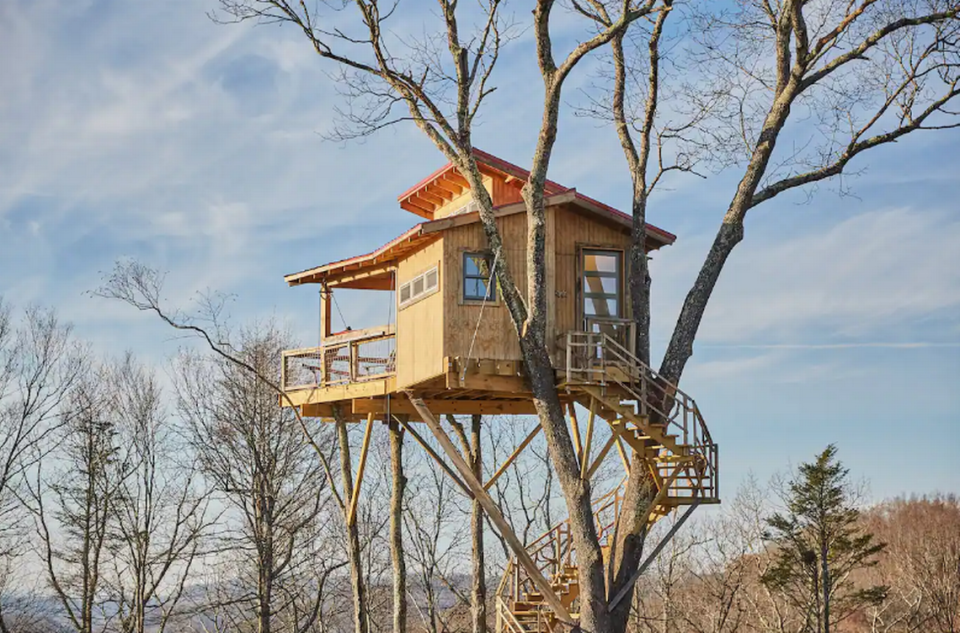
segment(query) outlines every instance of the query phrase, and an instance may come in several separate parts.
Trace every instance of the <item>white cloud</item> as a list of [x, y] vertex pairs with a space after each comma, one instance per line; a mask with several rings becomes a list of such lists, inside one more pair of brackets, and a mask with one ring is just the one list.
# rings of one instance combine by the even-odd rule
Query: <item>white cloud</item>
[[[928, 327], [922, 334], [903, 327], [940, 315], [955, 324], [960, 303], [960, 268], [956, 251], [960, 242], [960, 219], [939, 209], [886, 208], [854, 215], [819, 230], [807, 226], [802, 233], [786, 235], [768, 230], [769, 224], [755, 231], [748, 225], [745, 239], [731, 257], [705, 314], [700, 343], [810, 344], [865, 343], [882, 345], [938, 342], [920, 334], [939, 335]], [[685, 244], [682, 236], [677, 245], [658, 255], [655, 280], [659, 299], [676, 314], [684, 293], [694, 277], [709, 244], [704, 236]]]

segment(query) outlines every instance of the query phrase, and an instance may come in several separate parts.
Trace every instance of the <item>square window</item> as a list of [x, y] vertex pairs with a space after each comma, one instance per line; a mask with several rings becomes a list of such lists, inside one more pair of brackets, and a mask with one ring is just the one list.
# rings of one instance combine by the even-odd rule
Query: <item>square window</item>
[[495, 283], [491, 283], [492, 265], [492, 258], [489, 254], [481, 253], [464, 253], [463, 260], [463, 301], [496, 301]]

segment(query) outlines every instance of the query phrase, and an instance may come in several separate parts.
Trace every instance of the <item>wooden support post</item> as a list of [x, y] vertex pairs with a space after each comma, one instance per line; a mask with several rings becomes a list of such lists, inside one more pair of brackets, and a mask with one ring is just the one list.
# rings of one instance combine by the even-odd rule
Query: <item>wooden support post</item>
[[647, 508], [645, 519], [643, 523], [649, 523], [651, 516], [658, 505], [662, 503], [667, 496], [670, 488], [679, 476], [683, 467], [681, 465], [674, 468], [673, 473], [667, 479], [663, 480], [657, 493]]
[[595, 418], [596, 400], [591, 398], [585, 445], [584, 445], [581, 463], [581, 479], [584, 479], [587, 472], [589, 462]]
[[441, 468], [461, 489], [469, 498], [474, 499], [473, 493], [469, 488], [425, 440], [407, 421], [395, 416], [394, 417], [401, 425], [415, 440]]
[[356, 341], [352, 341], [347, 344], [349, 360], [349, 379], [352, 384], [357, 381], [359, 369], [358, 366], [358, 345]]
[[369, 413], [366, 428], [362, 444], [357, 474], [352, 497], [350, 503], [347, 522], [349, 526], [355, 524], [357, 508], [361, 486], [363, 481], [366, 461], [374, 423], [374, 415]]
[[521, 453], [532, 441], [541, 430], [542, 426], [538, 423], [536, 427], [531, 432], [521, 443], [517, 448], [507, 459], [484, 486], [484, 490], [488, 490], [495, 482], [518, 457]]
[[617, 444], [618, 452], [624, 468], [627, 477], [629, 477], [630, 471], [630, 464], [629, 459], [623, 446], [622, 437], [621, 439], [618, 435], [617, 440]]
[[579, 461], [582, 457], [582, 446], [577, 417], [576, 415], [574, 402], [570, 402], [568, 406], [568, 410], [572, 432], [576, 455]]
[[331, 315], [332, 291], [323, 283], [320, 292], [320, 301], [321, 305], [320, 314], [320, 331], [321, 337], [320, 346], [323, 346], [324, 340], [329, 337], [332, 331]]
[[475, 497], [497, 529], [507, 542], [517, 559], [545, 600], [560, 620], [572, 624], [574, 620], [550, 584], [540, 571], [509, 524], [500, 512], [496, 504], [484, 488], [431, 411], [411, 392], [406, 392], [408, 397], [424, 421], [432, 431], [463, 479], [474, 493]]
[[597, 457], [587, 471], [585, 479], [589, 480], [598, 468], [612, 447], [618, 437], [616, 433], [612, 433], [609, 439], [601, 450]]

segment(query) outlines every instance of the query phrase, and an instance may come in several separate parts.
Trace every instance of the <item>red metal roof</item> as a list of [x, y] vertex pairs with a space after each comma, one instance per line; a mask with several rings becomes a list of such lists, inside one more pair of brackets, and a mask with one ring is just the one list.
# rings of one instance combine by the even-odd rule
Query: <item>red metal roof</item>
[[[478, 163], [492, 168], [525, 181], [529, 178], [530, 172], [517, 165], [474, 147], [473, 153]], [[627, 218], [632, 222], [632, 216], [606, 204], [578, 192], [575, 188], [569, 187], [548, 179], [545, 183], [545, 195], [551, 195], [571, 191], [576, 192], [576, 198], [597, 206], [611, 213]], [[403, 200], [447, 173], [456, 169], [451, 162], [431, 174], [397, 197], [399, 201]], [[667, 243], [675, 242], [677, 236], [652, 224], [647, 223], [647, 230], [664, 238]]]
[[[328, 274], [351, 265], [382, 261], [389, 258], [390, 252], [398, 246], [423, 236], [422, 229], [425, 223], [419, 223], [396, 238], [369, 253], [333, 262], [285, 276], [285, 280], [291, 285], [311, 282], [303, 280], [320, 275]], [[580, 193], [574, 188], [569, 188], [548, 179], [545, 183], [545, 192], [548, 196], [564, 193], [572, 193], [577, 201], [584, 203], [588, 209], [592, 205], [618, 218], [623, 224], [632, 223], [632, 216], [597, 200]], [[478, 163], [515, 177], [520, 180], [528, 180], [529, 171], [491, 154], [475, 148], [473, 151]], [[402, 200], [455, 168], [452, 163], [448, 163], [425, 178], [399, 196], [397, 200]], [[665, 244], [672, 244], [678, 236], [648, 223], [647, 232], [655, 234]]]

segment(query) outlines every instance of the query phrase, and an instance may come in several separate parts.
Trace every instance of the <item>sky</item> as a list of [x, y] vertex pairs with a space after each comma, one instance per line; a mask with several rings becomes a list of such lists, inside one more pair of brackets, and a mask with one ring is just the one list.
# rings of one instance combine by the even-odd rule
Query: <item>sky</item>
[[[189, 308], [197, 293], [210, 289], [234, 295], [229, 309], [235, 323], [277, 317], [308, 345], [318, 331], [315, 288], [287, 288], [282, 275], [375, 249], [418, 221], [397, 205], [397, 195], [446, 162], [414, 126], [395, 126], [361, 141], [339, 143], [326, 140], [343, 100], [327, 66], [292, 27], [216, 24], [208, 16], [215, 0], [3, 0], [0, 4], [0, 295], [21, 307], [33, 302], [56, 307], [95, 348], [111, 355], [130, 350], [158, 365], [184, 343], [145, 314], [90, 294], [119, 258], [134, 258], [166, 272], [167, 305]], [[711, 301], [682, 388], [695, 397], [720, 447], [723, 484], [727, 495], [750, 472], [763, 480], [835, 443], [854, 476], [869, 480], [872, 498], [939, 491], [960, 493], [960, 333], [960, 130], [912, 137], [858, 159], [846, 197], [824, 186], [811, 197], [787, 194], [750, 212], [744, 241], [734, 252]], [[678, 235], [677, 243], [654, 254], [653, 269], [654, 352], [662, 352], [683, 300], [736, 186], [736, 169], [704, 178], [676, 178], [652, 200], [649, 221]], [[613, 129], [571, 112], [590, 73], [576, 71], [569, 83], [550, 178], [622, 209], [629, 206], [629, 179]], [[527, 32], [503, 54], [492, 95], [474, 133], [476, 146], [522, 166], [530, 162], [543, 94]], [[353, 327], [382, 323], [388, 310], [384, 301], [345, 292], [338, 304]], [[399, 21], [398, 30], [425, 31], [431, 15], [414, 13]], [[576, 38], [575, 24], [560, 16], [557, 33], [560, 47]]]

